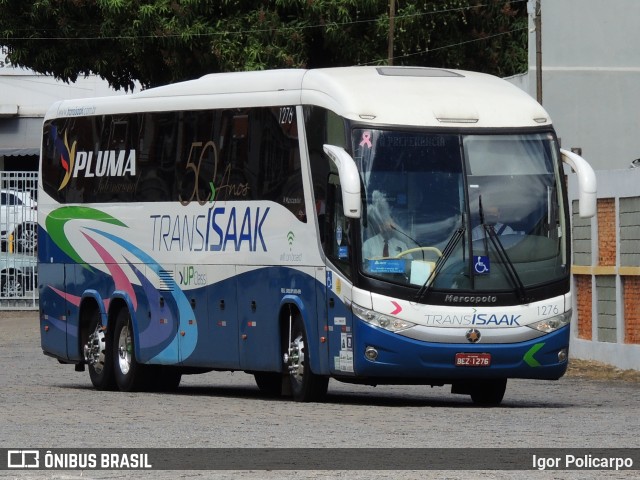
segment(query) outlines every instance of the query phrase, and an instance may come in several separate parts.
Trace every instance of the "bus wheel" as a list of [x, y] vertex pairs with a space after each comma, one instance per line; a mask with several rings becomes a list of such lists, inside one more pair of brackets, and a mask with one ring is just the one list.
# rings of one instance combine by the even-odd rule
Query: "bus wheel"
[[113, 348], [113, 359], [115, 379], [118, 387], [121, 391], [130, 392], [143, 390], [146, 386], [145, 366], [138, 363], [135, 357], [134, 339], [133, 334], [130, 315], [127, 309], [123, 307], [118, 314], [115, 326]]
[[495, 380], [488, 380], [481, 382], [473, 387], [470, 393], [471, 398], [474, 404], [481, 406], [498, 406], [501, 402], [504, 396], [506, 389], [507, 379], [497, 379]]
[[283, 388], [282, 387], [283, 378], [281, 373], [273, 372], [255, 372], [254, 375], [255, 380], [260, 392], [270, 397], [279, 397], [282, 393]]
[[310, 362], [307, 346], [307, 338], [302, 319], [298, 314], [293, 319], [291, 327], [290, 337], [291, 341], [284, 356], [284, 362], [288, 370], [291, 387], [292, 396], [295, 401], [306, 402], [321, 400], [327, 392], [328, 382], [328, 377], [316, 375], [311, 371]]
[[113, 369], [112, 354], [107, 341], [107, 334], [106, 329], [100, 322], [100, 315], [97, 309], [92, 312], [90, 319], [88, 331], [90, 332], [86, 342], [83, 347], [84, 359], [87, 364], [91, 381], [94, 387], [99, 390], [115, 390], [116, 386]]

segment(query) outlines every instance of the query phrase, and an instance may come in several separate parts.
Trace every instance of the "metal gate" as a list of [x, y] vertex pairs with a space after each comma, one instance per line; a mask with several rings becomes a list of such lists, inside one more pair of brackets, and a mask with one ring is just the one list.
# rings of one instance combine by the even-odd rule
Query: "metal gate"
[[37, 172], [0, 172], [0, 310], [38, 309], [37, 261], [37, 235], [38, 231], [37, 216]]

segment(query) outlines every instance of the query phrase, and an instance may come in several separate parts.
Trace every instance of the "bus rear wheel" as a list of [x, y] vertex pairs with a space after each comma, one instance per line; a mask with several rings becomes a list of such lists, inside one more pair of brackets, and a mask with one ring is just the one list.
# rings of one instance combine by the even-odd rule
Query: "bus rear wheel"
[[325, 396], [327, 391], [329, 378], [315, 374], [311, 371], [307, 337], [302, 319], [299, 314], [292, 319], [290, 330], [290, 343], [284, 356], [284, 362], [288, 371], [293, 399], [300, 402], [306, 402], [319, 401]]
[[131, 392], [143, 390], [147, 388], [148, 376], [144, 366], [136, 361], [134, 339], [131, 318], [127, 309], [123, 307], [118, 314], [115, 326], [112, 356], [113, 356], [114, 373], [117, 386], [122, 391], [127, 392]]

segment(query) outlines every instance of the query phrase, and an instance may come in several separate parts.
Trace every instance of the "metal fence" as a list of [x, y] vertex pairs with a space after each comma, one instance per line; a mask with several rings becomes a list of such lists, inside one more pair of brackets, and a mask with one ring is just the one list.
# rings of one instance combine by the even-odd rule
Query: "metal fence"
[[0, 310], [38, 309], [37, 261], [37, 172], [0, 172]]

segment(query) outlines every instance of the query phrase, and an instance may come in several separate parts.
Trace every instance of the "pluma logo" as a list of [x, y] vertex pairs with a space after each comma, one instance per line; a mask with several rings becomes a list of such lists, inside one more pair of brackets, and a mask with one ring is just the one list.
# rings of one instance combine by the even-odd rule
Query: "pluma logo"
[[63, 135], [59, 133], [56, 127], [52, 125], [52, 134], [56, 151], [60, 156], [60, 165], [66, 171], [58, 190], [62, 190], [69, 183], [70, 179], [81, 176], [86, 178], [99, 177], [119, 177], [136, 175], [136, 151], [132, 149], [128, 150], [107, 150], [87, 151], [77, 151], [77, 140], [69, 146], [66, 130]]

